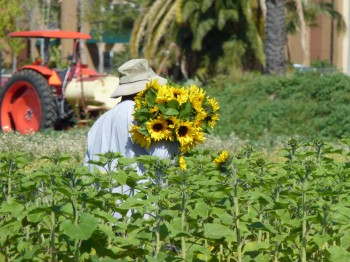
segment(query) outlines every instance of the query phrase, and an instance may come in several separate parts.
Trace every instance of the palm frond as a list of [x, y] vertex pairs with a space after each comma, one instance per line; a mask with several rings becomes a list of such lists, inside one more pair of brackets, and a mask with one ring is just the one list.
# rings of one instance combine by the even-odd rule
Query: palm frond
[[183, 20], [183, 0], [175, 0], [176, 2], [176, 21], [179, 25], [182, 24]]
[[131, 31], [130, 44], [130, 56], [133, 58], [135, 58], [139, 56], [139, 49], [143, 33], [144, 33], [144, 29], [146, 25], [146, 21], [144, 18], [147, 12], [148, 11], [145, 11], [141, 13], [139, 18], [135, 21], [132, 32]]
[[208, 80], [209, 72], [209, 68], [211, 67], [212, 63], [212, 62], [209, 55], [204, 55], [201, 60], [200, 64], [195, 73], [196, 76], [199, 80], [204, 82], [207, 78]]
[[245, 16], [247, 21], [248, 31], [246, 32], [247, 36], [250, 41], [252, 48], [255, 52], [255, 56], [261, 64], [265, 64], [265, 59], [264, 46], [263, 42], [256, 25], [254, 22], [250, 1], [245, 1], [243, 5], [243, 12]]
[[228, 73], [234, 69], [242, 69], [243, 61], [247, 48], [246, 43], [240, 40], [235, 39], [233, 40], [227, 41], [223, 43], [223, 47], [224, 55], [218, 60], [217, 64], [217, 68], [218, 72], [223, 73]]
[[145, 56], [150, 57], [148, 54], [149, 53], [148, 51], [152, 49], [152, 45], [154, 36], [154, 32], [156, 32], [158, 27], [161, 23], [161, 22], [169, 11], [169, 5], [174, 4], [172, 0], [166, 0], [164, 4], [164, 0], [161, 0], [161, 5], [158, 4], [158, 9], [156, 13], [152, 14], [156, 16], [152, 22], [152, 24], [149, 24], [147, 32], [147, 36], [145, 40], [146, 40], [144, 46], [144, 52]]
[[161, 0], [157, 0], [152, 6], [152, 7], [149, 13], [149, 20], [147, 30], [147, 34], [148, 36], [152, 35], [152, 33], [159, 24], [159, 21], [163, 18], [164, 14], [168, 11], [169, 5], [171, 4], [172, 0], [165, 0], [167, 1]]
[[202, 0], [201, 5], [201, 9], [202, 13], [205, 13], [208, 9], [212, 7], [212, 6], [215, 1], [216, 0]]
[[156, 31], [153, 35], [152, 41], [145, 51], [145, 54], [148, 54], [144, 56], [147, 58], [151, 58], [153, 57], [157, 50], [160, 39], [163, 37], [170, 24], [174, 21], [176, 13], [176, 5], [174, 2], [169, 8], [168, 12], [165, 15], [156, 29]]
[[222, 30], [226, 24], [226, 22], [230, 20], [234, 22], [238, 21], [239, 15], [238, 10], [234, 9], [221, 9], [219, 12], [218, 17], [218, 21], [217, 25], [219, 30]]
[[345, 32], [347, 28], [346, 21], [345, 23], [344, 18], [341, 13], [334, 9], [334, 7], [332, 4], [332, 3], [325, 2], [321, 2], [319, 5], [320, 12], [319, 10], [319, 12], [332, 18], [336, 21], [336, 29], [340, 32]]
[[195, 32], [194, 37], [192, 44], [192, 49], [198, 51], [202, 49], [202, 42], [203, 40], [210, 30], [212, 30], [215, 25], [215, 19], [207, 19], [207, 20], [200, 22]]
[[191, 16], [192, 16], [194, 12], [200, 10], [200, 4], [197, 2], [193, 0], [189, 0], [191, 1], [186, 1], [183, 8], [183, 12], [182, 15], [183, 21], [188, 21]]

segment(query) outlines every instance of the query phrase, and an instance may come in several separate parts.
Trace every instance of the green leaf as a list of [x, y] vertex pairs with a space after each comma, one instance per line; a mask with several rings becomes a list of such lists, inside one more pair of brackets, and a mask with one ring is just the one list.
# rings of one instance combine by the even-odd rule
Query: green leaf
[[89, 214], [82, 214], [80, 218], [80, 222], [78, 224], [74, 224], [71, 220], [66, 220], [62, 223], [62, 227], [64, 231], [64, 233], [68, 235], [71, 239], [76, 240], [86, 240], [90, 238], [95, 230], [96, 230], [98, 226], [98, 222], [96, 218], [93, 215]]
[[323, 246], [326, 242], [330, 240], [332, 238], [327, 234], [323, 235], [315, 234], [313, 237], [313, 241], [316, 243], [319, 248], [323, 248]]
[[156, 93], [153, 89], [149, 89], [146, 94], [147, 95], [145, 95], [148, 107], [154, 107], [157, 95]]
[[249, 226], [253, 229], [264, 229], [265, 227], [265, 225], [263, 223], [259, 222], [255, 222], [253, 223]]
[[171, 237], [175, 238], [180, 237], [185, 237], [189, 238], [193, 237], [190, 233], [186, 232], [177, 232], [176, 234]]
[[167, 255], [167, 254], [163, 252], [160, 252], [157, 254], [156, 261], [162, 261], [160, 262], [166, 261]]
[[268, 249], [270, 246], [271, 245], [267, 242], [262, 242], [258, 243], [257, 241], [253, 241], [248, 243], [244, 246], [243, 251], [244, 253], [253, 251], [257, 251], [263, 249]]
[[123, 158], [118, 159], [118, 165], [122, 165], [125, 166], [129, 165], [136, 162], [135, 161], [135, 160], [131, 158], [121, 157]]
[[9, 202], [3, 202], [0, 209], [0, 213], [10, 213], [13, 217], [17, 217], [21, 214], [24, 209], [24, 205], [14, 200], [10, 200]]
[[337, 246], [332, 246], [328, 248], [327, 251], [329, 253], [330, 257], [330, 261], [339, 262], [346, 262], [350, 261], [350, 254], [345, 248]]
[[33, 247], [29, 250], [26, 251], [23, 256], [19, 257], [19, 258], [14, 260], [15, 262], [19, 261], [17, 262], [24, 261], [32, 261], [34, 257], [35, 258], [40, 252], [41, 248], [40, 246], [35, 246]]
[[126, 185], [127, 180], [128, 176], [126, 172], [124, 171], [119, 171], [115, 177], [117, 181], [120, 185]]
[[174, 116], [179, 114], [179, 111], [173, 108], [167, 108], [164, 113], [165, 116]]
[[147, 108], [142, 108], [138, 110], [134, 113], [134, 116], [136, 120], [141, 122], [145, 122], [151, 117], [152, 117], [153, 114], [150, 112], [149, 112]]
[[195, 209], [193, 209], [197, 212], [200, 217], [204, 219], [208, 217], [208, 213], [209, 207], [206, 203], [202, 202], [198, 202], [197, 204], [196, 202]]
[[205, 224], [204, 227], [204, 235], [206, 238], [213, 239], [219, 239], [227, 237], [232, 235], [233, 233], [233, 232], [229, 227], [219, 224]]
[[29, 222], [36, 223], [42, 220], [45, 215], [49, 214], [52, 210], [52, 208], [51, 207], [47, 207], [41, 206], [43, 207], [37, 207], [31, 210], [27, 216], [27, 219]]
[[70, 198], [72, 195], [72, 193], [68, 190], [69, 189], [64, 187], [60, 187], [56, 189], [58, 190], [57, 191], [61, 192], [61, 193]]
[[233, 221], [233, 217], [230, 215], [226, 213], [218, 215], [219, 219], [221, 220], [223, 224], [228, 225], [232, 225]]
[[187, 120], [191, 117], [190, 116], [192, 109], [191, 103], [189, 101], [185, 103], [181, 106], [179, 117], [179, 118], [183, 120]]
[[178, 110], [179, 108], [179, 102], [176, 100], [172, 100], [168, 102], [167, 105], [168, 108], [172, 108]]

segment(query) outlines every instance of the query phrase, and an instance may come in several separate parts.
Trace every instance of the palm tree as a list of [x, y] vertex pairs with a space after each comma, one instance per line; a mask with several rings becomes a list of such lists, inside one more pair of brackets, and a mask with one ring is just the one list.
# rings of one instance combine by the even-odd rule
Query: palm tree
[[300, 23], [301, 41], [301, 45], [304, 53], [303, 60], [303, 64], [307, 66], [309, 65], [310, 57], [310, 53], [308, 48], [310, 44], [310, 42], [309, 35], [307, 31], [305, 19], [304, 14], [303, 4], [302, 0], [294, 0], [296, 5], [296, 8]]
[[[177, 12], [180, 12], [182, 1], [180, 0], [157, 0], [153, 2], [148, 2], [142, 7], [142, 11], [133, 28], [130, 41], [130, 52], [132, 57], [138, 57], [142, 51], [144, 57], [151, 60], [159, 49], [159, 46], [163, 44], [160, 42], [165, 35], [172, 31]], [[171, 43], [171, 40], [166, 41]], [[177, 17], [180, 17], [179, 13]], [[167, 38], [169, 39], [169, 34]]]
[[[320, 15], [324, 15], [330, 17], [332, 23], [336, 21], [336, 28], [338, 32], [344, 32], [346, 29], [346, 25], [344, 19], [341, 14], [334, 9], [334, 2], [299, 0], [288, 0], [286, 4], [286, 28], [287, 34], [293, 34], [297, 32], [301, 32], [301, 43], [304, 55], [303, 64], [308, 65], [310, 61], [310, 46], [309, 35], [307, 31], [307, 27], [313, 27], [317, 26], [317, 17]], [[331, 51], [330, 60], [332, 61], [333, 48], [331, 47]], [[331, 45], [332, 45], [333, 40], [331, 40]], [[333, 27], [330, 29], [333, 30]]]
[[265, 45], [266, 63], [265, 72], [269, 74], [278, 74], [282, 75], [285, 74], [285, 45], [286, 41], [285, 20], [285, 0], [266, 0], [266, 8], [265, 41]]
[[[170, 67], [180, 66], [183, 76], [188, 77], [196, 76], [204, 80], [218, 71], [229, 71], [233, 66], [242, 68], [247, 67], [260, 67], [264, 62], [263, 42], [258, 27], [255, 13], [257, 4], [256, 0], [227, 1], [203, 0], [156, 0], [145, 5], [141, 15], [135, 25], [130, 42], [131, 53], [132, 57], [144, 56], [155, 61], [164, 61], [159, 56], [169, 56], [169, 47], [175, 50]], [[167, 50], [164, 54], [161, 50]], [[236, 47], [233, 51], [231, 47]]]

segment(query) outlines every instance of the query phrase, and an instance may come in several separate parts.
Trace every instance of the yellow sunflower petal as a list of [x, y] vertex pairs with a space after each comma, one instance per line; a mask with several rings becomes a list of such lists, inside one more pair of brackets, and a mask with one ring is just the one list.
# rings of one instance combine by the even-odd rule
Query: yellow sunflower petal
[[187, 167], [186, 162], [183, 156], [180, 156], [179, 161], [179, 166], [181, 170], [186, 170]]
[[171, 139], [172, 134], [170, 130], [167, 127], [167, 123], [165, 119], [161, 117], [156, 118], [158, 119], [154, 119], [147, 122], [146, 124], [148, 132], [150, 135], [151, 139], [154, 139], [155, 141], [159, 141], [163, 139]]
[[132, 126], [130, 130], [131, 136], [132, 141], [138, 144], [142, 147], [149, 148], [151, 142], [151, 138], [148, 136], [146, 136], [139, 132], [140, 127], [138, 126]]
[[224, 163], [229, 157], [229, 153], [225, 150], [223, 150], [218, 157], [214, 159], [214, 163], [217, 165], [220, 165]]

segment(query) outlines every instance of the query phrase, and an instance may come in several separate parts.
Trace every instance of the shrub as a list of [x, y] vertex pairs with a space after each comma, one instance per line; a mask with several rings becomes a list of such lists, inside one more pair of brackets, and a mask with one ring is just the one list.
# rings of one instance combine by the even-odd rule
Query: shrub
[[233, 132], [242, 139], [260, 140], [266, 131], [273, 136], [293, 136], [298, 135], [309, 138], [317, 136], [332, 140], [350, 135], [350, 109], [349, 105], [350, 97], [350, 80], [348, 76], [341, 74], [324, 75], [312, 73], [295, 74], [287, 77], [256, 76], [246, 81], [224, 85], [220, 87], [207, 85], [207, 92], [218, 100], [221, 107], [220, 114], [220, 119], [217, 125], [216, 134], [223, 136]]

